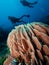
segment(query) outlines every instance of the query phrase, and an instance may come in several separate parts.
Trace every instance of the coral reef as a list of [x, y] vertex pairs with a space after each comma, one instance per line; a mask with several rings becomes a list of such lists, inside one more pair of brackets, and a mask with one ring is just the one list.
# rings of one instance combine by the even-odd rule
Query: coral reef
[[[10, 49], [10, 53], [12, 57], [18, 59], [19, 62], [21, 63], [23, 60], [26, 64], [31, 65], [35, 65], [33, 64], [38, 65], [49, 65], [49, 26], [42, 23], [40, 23], [34, 22], [36, 23], [25, 24], [27, 25], [22, 25], [15, 27], [16, 28], [11, 31], [13, 32], [10, 32], [7, 40], [7, 44]], [[6, 62], [5, 60], [4, 65], [7, 65], [5, 64], [8, 62], [6, 58]], [[10, 64], [11, 60], [11, 58], [9, 64], [7, 64], [8, 65]], [[12, 60], [13, 60], [13, 59], [12, 58]]]

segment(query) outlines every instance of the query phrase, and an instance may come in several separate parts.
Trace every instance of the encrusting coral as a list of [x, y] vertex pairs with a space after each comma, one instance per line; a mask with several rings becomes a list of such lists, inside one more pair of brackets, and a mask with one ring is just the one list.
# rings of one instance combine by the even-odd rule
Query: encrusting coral
[[[35, 22], [36, 23], [32, 23], [24, 25], [16, 26], [15, 29], [11, 30], [13, 31], [11, 32], [10, 33], [7, 40], [7, 44], [10, 49], [11, 58], [12, 56], [13, 58], [11, 59], [15, 58], [18, 59], [19, 63], [20, 63], [24, 60], [25, 63], [29, 65], [35, 65], [33, 64], [38, 65], [49, 65], [49, 26], [44, 24]], [[8, 62], [8, 59], [6, 59], [6, 62], [5, 60], [4, 65], [6, 65], [6, 63]], [[9, 62], [9, 64], [7, 64], [7, 65], [8, 65], [11, 63]]]

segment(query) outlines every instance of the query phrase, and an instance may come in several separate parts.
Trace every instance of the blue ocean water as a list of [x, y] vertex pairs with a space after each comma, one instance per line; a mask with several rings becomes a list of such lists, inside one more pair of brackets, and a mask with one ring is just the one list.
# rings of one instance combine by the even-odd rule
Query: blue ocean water
[[[34, 6], [33, 8], [30, 8], [22, 5], [22, 3], [20, 3], [20, 0], [0, 0], [0, 27], [1, 27], [5, 29], [10, 29], [14, 26], [13, 25], [9, 19], [8, 20], [8, 16], [13, 16], [18, 18], [25, 14], [29, 14], [31, 16], [29, 18], [25, 17], [22, 19], [27, 23], [37, 21], [42, 21], [43, 19], [46, 20], [43, 18], [49, 15], [49, 0], [26, 0], [29, 2], [33, 2], [37, 1], [39, 2], [35, 5]], [[19, 22], [16, 22], [16, 25], [24, 24], [24, 21], [23, 23]], [[49, 21], [45, 21], [47, 22], [43, 22], [49, 24]]]

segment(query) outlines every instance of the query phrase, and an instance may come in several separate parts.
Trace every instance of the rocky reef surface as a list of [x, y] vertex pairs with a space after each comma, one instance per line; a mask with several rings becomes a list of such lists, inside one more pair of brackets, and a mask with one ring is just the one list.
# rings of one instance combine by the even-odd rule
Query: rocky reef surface
[[14, 28], [16, 29], [14, 29], [10, 32], [7, 40], [7, 44], [10, 50], [10, 55], [12, 55], [8, 57], [4, 63], [4, 65], [9, 65], [13, 59], [14, 58], [16, 58], [19, 62], [20, 63], [24, 61], [26, 65], [49, 65], [49, 26], [42, 23], [40, 23], [34, 22], [36, 23], [32, 23], [28, 24], [30, 23], [23, 25], [21, 25]]

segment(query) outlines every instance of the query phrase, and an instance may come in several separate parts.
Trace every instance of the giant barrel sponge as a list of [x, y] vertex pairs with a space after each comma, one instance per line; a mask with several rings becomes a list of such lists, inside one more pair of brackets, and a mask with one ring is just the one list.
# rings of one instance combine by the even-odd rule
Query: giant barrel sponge
[[[10, 53], [12, 57], [18, 59], [19, 62], [21, 63], [23, 60], [26, 64], [31, 65], [49, 65], [49, 26], [42, 23], [38, 23], [37, 22], [33, 23], [29, 23], [24, 25], [16, 26], [15, 29], [14, 29], [10, 32], [7, 40], [7, 44], [10, 50]], [[5, 64], [8, 62], [6, 59]], [[8, 64], [7, 63], [7, 65], [8, 65]]]

